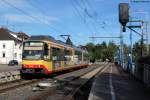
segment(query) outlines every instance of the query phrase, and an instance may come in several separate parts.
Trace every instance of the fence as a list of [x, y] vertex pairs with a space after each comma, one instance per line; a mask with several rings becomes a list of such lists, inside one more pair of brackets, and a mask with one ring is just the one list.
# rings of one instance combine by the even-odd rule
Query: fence
[[143, 80], [145, 84], [149, 87], [150, 85], [150, 65], [146, 64], [144, 64], [144, 71]]
[[139, 63], [137, 64], [133, 63], [132, 66], [129, 66], [128, 63], [124, 63], [124, 70], [128, 71], [130, 73], [138, 79], [142, 81], [149, 87], [150, 87], [150, 65], [148, 64], [143, 63]]

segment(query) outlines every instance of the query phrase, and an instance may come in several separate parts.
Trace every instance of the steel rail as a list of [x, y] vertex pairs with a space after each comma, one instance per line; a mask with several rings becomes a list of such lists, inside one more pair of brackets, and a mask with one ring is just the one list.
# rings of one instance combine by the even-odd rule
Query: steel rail
[[[100, 72], [101, 73], [108, 68], [108, 65], [105, 65], [102, 69], [96, 70], [95, 70], [92, 72], [88, 73], [81, 77], [85, 78], [83, 77], [89, 77], [89, 79], [88, 79], [84, 82], [80, 84], [82, 85], [80, 85], [76, 88], [73, 90], [72, 91], [70, 94], [63, 98], [65, 99], [62, 100], [75, 100], [73, 99], [75, 94], [79, 91], [81, 87], [85, 85], [89, 80], [95, 76]], [[106, 66], [107, 66], [107, 67], [106, 68]], [[79, 81], [80, 81], [80, 80], [79, 79]]]
[[42, 80], [15, 80], [17, 81], [12, 82], [14, 81], [8, 83], [2, 84], [0, 86], [0, 93], [3, 93], [10, 90], [22, 87], [28, 85], [33, 84]]
[[[40, 82], [44, 80], [52, 80], [52, 78], [48, 79], [36, 79], [32, 80], [34, 79], [30, 80], [24, 80], [20, 79], [7, 82], [3, 83], [0, 83], [0, 93], [3, 93], [8, 91], [11, 90], [22, 87], [29, 85], [30, 85]], [[59, 75], [54, 76], [54, 78], [57, 76], [59, 76], [63, 74], [65, 73], [63, 73], [61, 74], [57, 74]], [[66, 73], [67, 73], [67, 72], [66, 71]]]
[[[47, 100], [45, 99], [49, 98], [49, 96], [52, 96], [57, 95], [57, 92], [62, 90], [59, 90], [57, 89], [58, 87], [52, 87], [51, 88], [47, 89], [49, 90], [43, 91], [35, 95], [32, 95], [26, 98], [26, 100], [38, 100], [36, 99], [41, 100]], [[97, 69], [97, 68], [98, 67], [99, 69], [100, 68], [100, 71], [104, 69], [105, 67], [105, 66], [104, 64], [103, 67], [101, 67], [100, 66], [102, 66], [103, 65], [100, 65], [99, 66], [99, 67], [97, 66], [96, 68], [93, 68], [93, 69], [81, 74], [80, 76], [76, 77], [74, 77], [74, 78], [70, 80], [68, 78], [68, 81], [64, 82], [66, 83], [60, 86], [59, 87], [60, 87], [73, 86], [75, 85], [75, 87], [73, 89], [73, 90], [79, 87], [80, 86], [82, 85], [76, 84], [77, 85], [73, 84], [71, 83], [74, 82], [80, 79], [84, 76]], [[71, 94], [67, 94], [70, 96], [68, 97], [72, 97], [73, 95], [72, 96], [70, 95], [73, 94], [76, 94], [71, 92], [73, 91], [69, 92], [71, 93]], [[63, 97], [60, 99], [64, 98], [69, 98], [67, 97], [66, 97], [64, 94]], [[94, 78], [95, 73], [93, 76]], [[64, 92], [65, 92], [67, 91], [62, 91]]]

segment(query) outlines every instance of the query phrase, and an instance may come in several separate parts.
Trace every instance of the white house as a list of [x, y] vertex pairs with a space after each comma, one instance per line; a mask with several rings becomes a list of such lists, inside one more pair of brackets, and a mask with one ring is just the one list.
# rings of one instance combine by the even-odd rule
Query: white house
[[10, 60], [16, 60], [20, 63], [22, 60], [22, 41], [27, 38], [27, 37], [28, 36], [23, 33], [16, 33], [12, 32], [7, 29], [3, 28], [0, 28], [0, 64], [8, 64]]

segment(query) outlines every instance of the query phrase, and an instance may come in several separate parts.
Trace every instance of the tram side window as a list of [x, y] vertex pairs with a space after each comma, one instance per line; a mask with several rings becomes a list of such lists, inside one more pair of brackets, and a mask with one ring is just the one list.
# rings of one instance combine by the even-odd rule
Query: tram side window
[[67, 61], [71, 61], [72, 54], [71, 51], [67, 50], [65, 50], [64, 53], [64, 60]]
[[89, 59], [89, 54], [85, 53], [82, 55], [84, 55], [83, 58], [84, 56], [84, 61], [88, 61]]
[[76, 55], [78, 60], [81, 61], [82, 59], [82, 52], [78, 51], [75, 51], [75, 55]]
[[55, 61], [63, 61], [63, 50], [58, 48], [52, 48], [52, 60]]

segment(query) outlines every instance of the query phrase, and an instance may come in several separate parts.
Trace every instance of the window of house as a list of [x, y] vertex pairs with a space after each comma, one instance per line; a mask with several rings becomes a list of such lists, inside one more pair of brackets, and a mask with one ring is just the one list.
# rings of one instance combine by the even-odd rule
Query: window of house
[[22, 54], [18, 54], [20, 55], [20, 60], [22, 58]]
[[17, 43], [15, 41], [15, 46], [14, 46], [16, 50], [17, 46]]
[[6, 47], [5, 43], [3, 43], [3, 49], [7, 48]]
[[14, 57], [16, 60], [17, 56], [17, 53], [14, 53]]
[[4, 51], [2, 55], [4, 59], [6, 55]]

